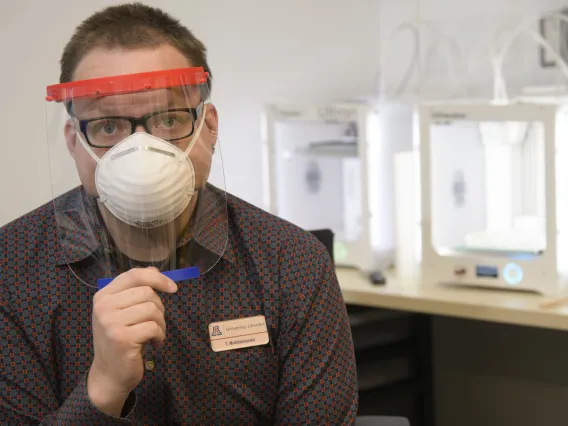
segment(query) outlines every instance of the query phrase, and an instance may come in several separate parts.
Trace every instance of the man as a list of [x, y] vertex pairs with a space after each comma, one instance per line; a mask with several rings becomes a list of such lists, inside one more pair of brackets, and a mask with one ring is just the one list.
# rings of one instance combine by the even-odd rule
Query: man
[[[60, 126], [49, 125], [66, 138], [50, 137], [49, 153], [55, 200], [0, 229], [1, 286], [0, 297], [0, 424], [302, 424], [352, 424], [357, 410], [356, 375], [350, 329], [333, 266], [323, 246], [309, 234], [206, 183], [219, 146], [217, 138], [218, 115], [209, 98], [211, 75], [204, 46], [180, 23], [162, 11], [139, 4], [108, 7], [80, 24], [62, 55], [60, 84], [48, 87], [49, 106], [64, 112]], [[66, 181], [64, 166], [70, 158], [83, 184], [78, 188], [61, 190]]]

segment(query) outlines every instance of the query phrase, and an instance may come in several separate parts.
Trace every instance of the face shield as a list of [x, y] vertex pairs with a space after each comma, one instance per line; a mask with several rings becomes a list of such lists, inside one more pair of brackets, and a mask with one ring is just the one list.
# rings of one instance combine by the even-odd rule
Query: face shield
[[228, 234], [227, 204], [224, 185], [215, 187], [207, 183], [211, 171], [223, 176], [221, 152], [216, 130], [216, 115], [209, 101], [208, 74], [201, 68], [186, 68], [70, 82], [47, 87], [47, 115], [49, 162], [54, 209], [58, 231], [59, 255], [58, 262], [69, 267], [81, 282], [100, 289], [118, 275], [132, 268], [154, 266], [177, 282], [192, 278], [211, 270], [218, 262], [226, 249]]

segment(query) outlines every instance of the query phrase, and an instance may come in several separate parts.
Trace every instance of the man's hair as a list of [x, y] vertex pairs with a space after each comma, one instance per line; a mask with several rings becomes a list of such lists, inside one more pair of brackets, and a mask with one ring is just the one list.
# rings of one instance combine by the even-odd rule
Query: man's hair
[[133, 50], [140, 48], [150, 48], [168, 44], [179, 50], [190, 62], [192, 66], [203, 67], [210, 77], [208, 81], [209, 89], [212, 75], [207, 60], [206, 48], [202, 42], [196, 38], [190, 30], [170, 15], [160, 9], [152, 7], [139, 3], [133, 3], [116, 6], [112, 6], [95, 13], [82, 22], [76, 29], [72, 37], [65, 47], [60, 62], [61, 68], [60, 83], [73, 81], [73, 75], [79, 63], [87, 53], [96, 48]]

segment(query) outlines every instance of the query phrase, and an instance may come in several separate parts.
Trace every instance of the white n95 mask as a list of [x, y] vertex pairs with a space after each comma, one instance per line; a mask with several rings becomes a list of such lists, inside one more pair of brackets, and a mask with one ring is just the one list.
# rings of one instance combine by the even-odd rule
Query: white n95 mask
[[179, 216], [188, 205], [195, 191], [195, 175], [193, 166], [188, 156], [177, 147], [147, 133], [135, 133], [108, 151], [100, 160], [96, 169], [95, 181], [100, 200], [113, 215], [127, 224], [142, 228], [153, 228], [170, 222]]
[[186, 209], [195, 193], [195, 171], [189, 155], [199, 136], [205, 119], [205, 107], [198, 127], [185, 151], [180, 150], [176, 145], [144, 132], [137, 132], [115, 145], [100, 159], [78, 132], [79, 139], [84, 147], [97, 162], [95, 174], [95, 182], [100, 202], [116, 217], [127, 224], [140, 228], [155, 228], [166, 224], [176, 219]]

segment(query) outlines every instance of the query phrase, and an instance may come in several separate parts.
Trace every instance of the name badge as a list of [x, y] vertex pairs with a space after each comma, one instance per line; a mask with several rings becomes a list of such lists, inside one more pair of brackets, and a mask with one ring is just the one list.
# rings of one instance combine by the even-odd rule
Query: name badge
[[209, 326], [209, 332], [211, 343], [211, 347], [214, 352], [218, 352], [261, 345], [268, 344], [269, 338], [265, 317], [261, 315], [252, 317], [211, 323]]

